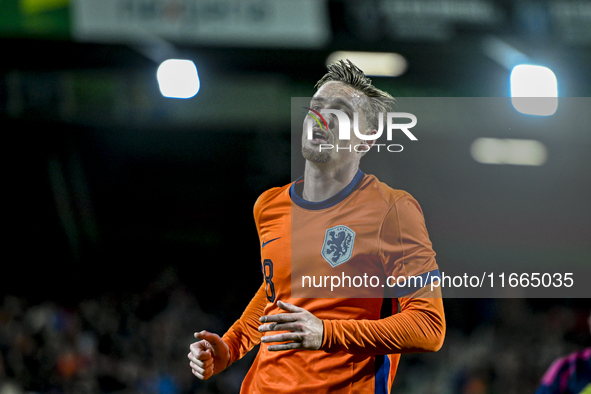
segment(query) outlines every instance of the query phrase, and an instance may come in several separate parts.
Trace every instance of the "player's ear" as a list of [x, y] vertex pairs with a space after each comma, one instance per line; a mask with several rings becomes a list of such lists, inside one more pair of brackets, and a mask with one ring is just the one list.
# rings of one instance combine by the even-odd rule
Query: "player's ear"
[[[359, 150], [362, 156], [366, 154], [372, 147], [375, 144], [376, 140], [374, 139], [371, 139], [367, 140], [361, 140], [361, 145], [364, 146], [363, 151]], [[377, 130], [373, 129], [368, 129], [365, 134], [366, 135], [373, 135], [377, 134]]]

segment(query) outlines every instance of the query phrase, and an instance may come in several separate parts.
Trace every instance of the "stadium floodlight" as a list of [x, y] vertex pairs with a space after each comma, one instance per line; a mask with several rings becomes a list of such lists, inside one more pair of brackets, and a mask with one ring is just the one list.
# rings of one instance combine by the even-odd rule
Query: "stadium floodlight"
[[175, 59], [168, 59], [161, 63], [157, 71], [157, 78], [161, 94], [165, 97], [185, 99], [190, 98], [196, 95], [200, 88], [200, 82], [196, 66], [191, 60]]
[[470, 151], [473, 159], [480, 163], [489, 164], [503, 164], [518, 165], [541, 166], [547, 161], [547, 147], [541, 142], [536, 140], [518, 139], [479, 138], [472, 143]]
[[408, 66], [406, 59], [402, 55], [395, 53], [369, 52], [345, 51], [336, 51], [329, 55], [326, 61], [327, 65], [336, 61], [348, 59], [363, 71], [367, 76], [380, 76], [393, 77], [402, 75], [406, 70]]
[[553, 115], [556, 111], [558, 106], [558, 101], [557, 80], [555, 75], [549, 68], [541, 66], [525, 64], [514, 66], [510, 76], [511, 96], [513, 107], [519, 112], [530, 115], [545, 116]]

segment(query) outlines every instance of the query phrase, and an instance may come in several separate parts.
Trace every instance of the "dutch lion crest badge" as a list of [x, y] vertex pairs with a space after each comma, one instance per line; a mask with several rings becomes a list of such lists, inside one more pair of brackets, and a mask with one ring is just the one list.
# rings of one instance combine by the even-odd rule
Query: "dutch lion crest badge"
[[333, 227], [326, 230], [324, 241], [321, 253], [323, 258], [333, 267], [335, 267], [346, 262], [351, 258], [355, 239], [355, 232], [343, 224]]

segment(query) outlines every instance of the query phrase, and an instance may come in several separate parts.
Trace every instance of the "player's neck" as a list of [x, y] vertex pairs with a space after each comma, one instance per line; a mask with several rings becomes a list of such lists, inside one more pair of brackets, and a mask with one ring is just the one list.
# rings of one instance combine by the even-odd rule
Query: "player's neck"
[[304, 185], [302, 198], [308, 201], [313, 202], [323, 201], [335, 195], [345, 188], [352, 181], [358, 170], [358, 163], [350, 163], [350, 165], [333, 168], [327, 165], [320, 165], [306, 161], [304, 180]]

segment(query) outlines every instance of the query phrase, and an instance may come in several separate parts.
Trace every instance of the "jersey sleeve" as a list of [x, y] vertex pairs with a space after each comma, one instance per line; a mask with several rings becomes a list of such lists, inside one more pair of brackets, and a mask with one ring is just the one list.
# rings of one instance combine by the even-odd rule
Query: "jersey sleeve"
[[[259, 318], [264, 315], [264, 310], [267, 304], [267, 298], [265, 288], [265, 281], [261, 286], [253, 297], [241, 316], [222, 337], [230, 349], [230, 361], [228, 366], [241, 358], [260, 342], [262, 335], [258, 330], [260, 323]], [[260, 217], [265, 204], [269, 197], [277, 188], [273, 188], [261, 194], [255, 203], [253, 210], [254, 220], [260, 238]]]
[[410, 194], [405, 194], [392, 205], [384, 219], [380, 230], [379, 243], [379, 253], [386, 275], [391, 277], [396, 285], [391, 288], [394, 298], [404, 297], [440, 277], [439, 271], [435, 259], [435, 255], [427, 231], [422, 211], [417, 201]]
[[437, 297], [431, 298], [408, 297], [399, 299], [401, 312], [383, 319], [375, 320], [324, 320], [324, 337], [321, 349], [328, 352], [343, 351], [356, 354], [382, 354], [428, 352], [433, 352], [439, 350], [443, 343], [446, 329], [442, 299]]
[[230, 352], [230, 360], [228, 366], [241, 358], [260, 342], [262, 335], [258, 330], [260, 323], [259, 319], [263, 314], [267, 303], [267, 299], [265, 291], [265, 284], [263, 283], [254, 296], [239, 319], [233, 324], [227, 332], [223, 335], [222, 339], [228, 345]]

